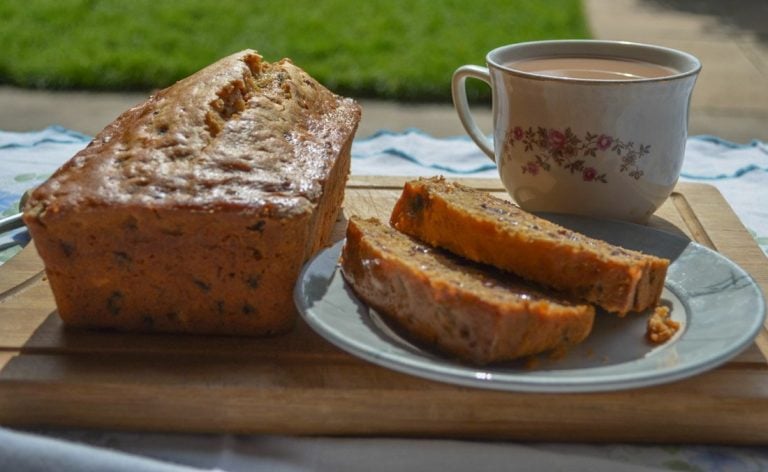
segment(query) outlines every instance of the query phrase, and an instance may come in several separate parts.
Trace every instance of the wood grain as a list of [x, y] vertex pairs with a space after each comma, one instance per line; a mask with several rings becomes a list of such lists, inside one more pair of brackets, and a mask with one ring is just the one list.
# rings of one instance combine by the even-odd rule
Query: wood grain
[[[600, 394], [518, 394], [462, 388], [412, 377], [369, 364], [332, 347], [301, 322], [289, 335], [266, 339], [135, 334], [65, 329], [56, 314], [52, 294], [41, 272], [42, 264], [31, 246], [0, 268], [0, 423], [8, 425], [71, 426], [129, 430], [473, 438], [507, 438], [516, 440], [768, 444], [768, 369], [764, 331], [754, 346], [720, 368], [692, 378], [663, 386]], [[703, 185], [681, 184], [649, 224], [662, 230], [683, 234], [720, 251], [750, 272], [764, 290], [768, 292], [768, 267], [767, 260], [715, 188]], [[342, 238], [346, 217], [351, 215], [387, 217], [405, 179], [399, 178], [355, 177], [349, 180], [344, 215], [338, 223], [334, 237]], [[466, 183], [506, 196], [497, 179], [475, 179]]]

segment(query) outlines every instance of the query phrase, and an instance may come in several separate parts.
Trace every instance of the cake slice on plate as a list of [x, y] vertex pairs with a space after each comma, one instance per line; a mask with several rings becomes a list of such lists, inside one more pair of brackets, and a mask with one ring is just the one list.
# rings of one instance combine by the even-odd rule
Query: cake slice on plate
[[597, 239], [593, 239], [526, 212], [510, 202], [461, 184], [448, 182], [439, 177], [407, 182], [391, 216], [391, 224], [400, 231], [474, 261], [488, 264], [595, 304], [609, 311], [624, 315], [630, 311], [642, 311], [656, 306], [660, 300], [669, 260], [622, 248]]
[[585, 339], [591, 330], [595, 312], [592, 306], [581, 303], [573, 303], [566, 298], [544, 289], [537, 288], [510, 274], [480, 265], [427, 245], [375, 220], [352, 217], [349, 221], [346, 240], [342, 252], [342, 273], [359, 297], [406, 333], [410, 338], [463, 360], [478, 364], [504, 361], [555, 349], [566, 348]]

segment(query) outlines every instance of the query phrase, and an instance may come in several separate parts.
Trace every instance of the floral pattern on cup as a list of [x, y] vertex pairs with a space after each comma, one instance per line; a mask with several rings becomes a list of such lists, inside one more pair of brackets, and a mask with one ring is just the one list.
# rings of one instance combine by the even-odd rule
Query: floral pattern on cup
[[522, 173], [536, 176], [541, 171], [551, 171], [553, 165], [567, 170], [572, 174], [580, 175], [583, 181], [607, 183], [606, 173], [599, 171], [590, 158], [596, 158], [598, 152], [612, 152], [621, 158], [620, 171], [637, 180], [643, 176], [643, 171], [638, 165], [640, 160], [650, 153], [650, 145], [637, 144], [632, 141], [626, 141], [606, 134], [587, 132], [581, 137], [573, 133], [569, 126], [564, 130], [552, 129], [515, 126], [508, 133], [506, 141], [513, 148], [517, 142], [524, 147], [525, 152], [533, 152], [533, 158], [522, 166]]

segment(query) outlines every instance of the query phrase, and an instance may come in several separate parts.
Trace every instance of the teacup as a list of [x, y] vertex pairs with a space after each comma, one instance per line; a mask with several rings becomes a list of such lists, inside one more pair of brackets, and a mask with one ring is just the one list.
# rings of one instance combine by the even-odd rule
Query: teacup
[[[671, 193], [678, 180], [684, 157], [691, 94], [701, 65], [698, 59], [687, 53], [663, 47], [627, 42], [587, 40], [555, 40], [513, 44], [492, 50], [486, 55], [487, 67], [468, 65], [457, 68], [452, 81], [453, 100], [460, 119], [471, 138], [497, 164], [501, 180], [516, 203], [525, 210], [571, 213], [645, 223]], [[469, 108], [466, 91], [466, 78], [476, 78], [491, 85], [494, 124], [493, 142], [489, 141], [475, 123]]]

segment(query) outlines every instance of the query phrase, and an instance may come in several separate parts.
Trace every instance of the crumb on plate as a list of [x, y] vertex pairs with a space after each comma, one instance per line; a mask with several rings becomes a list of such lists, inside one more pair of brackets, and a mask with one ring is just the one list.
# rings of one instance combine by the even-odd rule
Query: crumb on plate
[[666, 342], [677, 332], [680, 327], [680, 323], [671, 319], [669, 307], [663, 306], [657, 306], [654, 310], [648, 321], [646, 335], [649, 341], [656, 344], [660, 344]]

